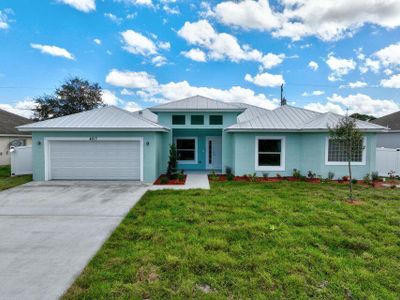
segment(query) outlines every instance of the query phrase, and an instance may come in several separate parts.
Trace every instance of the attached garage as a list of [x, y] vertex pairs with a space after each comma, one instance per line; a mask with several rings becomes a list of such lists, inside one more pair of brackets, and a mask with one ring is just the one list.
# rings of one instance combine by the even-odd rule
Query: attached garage
[[58, 180], [122, 180], [141, 181], [150, 183], [157, 179], [165, 167], [163, 163], [162, 142], [166, 134], [171, 130], [137, 113], [132, 113], [113, 106], [106, 106], [101, 108], [43, 121], [18, 127], [20, 131], [32, 131], [32, 161], [33, 179], [37, 181]]
[[59, 139], [50, 139], [46, 140], [46, 148], [47, 180], [143, 180], [142, 138], [124, 140], [116, 139], [100, 139], [96, 140], [84, 139], [69, 139], [65, 140]]

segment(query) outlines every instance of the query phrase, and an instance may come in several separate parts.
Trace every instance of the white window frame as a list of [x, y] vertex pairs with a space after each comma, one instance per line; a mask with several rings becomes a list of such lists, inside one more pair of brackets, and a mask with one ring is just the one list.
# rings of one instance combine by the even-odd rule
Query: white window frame
[[[348, 165], [348, 162], [346, 161], [339, 162], [335, 161], [328, 161], [329, 153], [329, 140], [331, 139], [330, 137], [326, 137], [325, 148], [325, 165], [335, 165], [339, 166]], [[362, 161], [360, 162], [351, 162], [351, 165], [356, 165], [354, 166], [361, 165], [366, 165], [367, 144], [367, 137], [363, 137], [363, 144]]]
[[[286, 142], [286, 138], [283, 136], [256, 136], [255, 141], [255, 170], [258, 171], [285, 171], [285, 156]], [[280, 140], [281, 142], [281, 149], [280, 156], [281, 160], [279, 166], [260, 166], [259, 163], [259, 159], [258, 155], [259, 155], [258, 149], [259, 144], [259, 140]]]
[[[178, 163], [181, 164], [198, 164], [198, 155], [197, 157], [198, 149], [198, 141], [197, 137], [175, 137], [174, 140], [174, 142], [177, 148], [177, 140], [180, 139], [184, 139], [189, 140], [194, 139], [195, 141], [195, 147], [194, 152], [195, 150], [195, 156], [194, 160], [189, 161], [187, 160], [178, 160]], [[177, 150], [178, 152], [178, 147]]]

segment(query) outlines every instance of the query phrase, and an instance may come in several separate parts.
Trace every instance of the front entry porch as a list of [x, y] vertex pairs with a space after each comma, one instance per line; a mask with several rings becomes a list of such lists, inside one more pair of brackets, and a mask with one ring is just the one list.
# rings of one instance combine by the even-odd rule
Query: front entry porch
[[223, 158], [222, 156], [223, 150], [222, 129], [173, 129], [173, 141], [177, 147], [178, 165], [178, 169], [186, 171], [202, 171], [221, 170]]

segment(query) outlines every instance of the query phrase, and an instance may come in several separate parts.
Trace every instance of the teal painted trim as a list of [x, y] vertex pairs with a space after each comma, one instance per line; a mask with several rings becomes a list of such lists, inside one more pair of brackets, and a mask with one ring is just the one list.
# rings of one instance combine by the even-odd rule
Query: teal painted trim
[[65, 137], [69, 138], [78, 137], [89, 137], [93, 136], [100, 137], [124, 138], [135, 137], [143, 137], [143, 145], [144, 149], [143, 158], [143, 181], [151, 183], [159, 176], [163, 167], [163, 162], [162, 151], [160, 151], [160, 147], [163, 143], [164, 136], [169, 133], [151, 132], [101, 132], [98, 131], [94, 132], [33, 132], [32, 137], [33, 141], [32, 145], [33, 157], [33, 179], [36, 181], [41, 181], [45, 180], [45, 174], [44, 167], [45, 169], [44, 154], [44, 137]]
[[[348, 169], [346, 165], [325, 165], [325, 155], [326, 139], [329, 133], [286, 133], [282, 132], [276, 133], [267, 132], [249, 133], [240, 133], [236, 132], [232, 133], [233, 137], [232, 141], [234, 154], [232, 164], [236, 175], [251, 174], [255, 172], [255, 140], [256, 136], [284, 136], [286, 140], [285, 163], [285, 171], [265, 171], [270, 176], [274, 176], [278, 173], [284, 176], [291, 176], [294, 168], [300, 170], [303, 175], [307, 175], [309, 170], [325, 178], [330, 171], [335, 173], [335, 178], [348, 175]], [[366, 174], [375, 171], [376, 141], [376, 133], [366, 133], [367, 142], [366, 149], [366, 161], [365, 165], [354, 165], [352, 168], [354, 178], [360, 179]], [[256, 175], [262, 176], [263, 171], [258, 171]]]

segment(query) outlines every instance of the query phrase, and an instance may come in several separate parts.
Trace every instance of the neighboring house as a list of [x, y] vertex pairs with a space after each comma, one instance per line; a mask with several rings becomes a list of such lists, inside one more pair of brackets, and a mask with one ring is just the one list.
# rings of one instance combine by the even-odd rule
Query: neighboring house
[[18, 126], [32, 122], [32, 120], [23, 117], [9, 112], [4, 110], [0, 109], [0, 165], [9, 165], [10, 163], [11, 156], [9, 151], [11, 146], [23, 146], [31, 144], [31, 134], [27, 132], [26, 133], [22, 133], [15, 128]]
[[[332, 113], [320, 113], [286, 105], [271, 111], [254, 106], [241, 103], [228, 103], [199, 96], [182, 99], [149, 108], [142, 112], [133, 113], [111, 106], [18, 127], [22, 131], [33, 131], [33, 172], [34, 180], [68, 179], [135, 180], [151, 182], [167, 170], [169, 145], [175, 142], [179, 159], [178, 164], [180, 169], [201, 171], [212, 170], [223, 171], [230, 166], [236, 175], [269, 173], [270, 177], [278, 175], [290, 176], [295, 168], [306, 174], [309, 170], [325, 178], [331, 170], [337, 177], [347, 175], [347, 163], [340, 144], [334, 143], [330, 140], [327, 125], [334, 126], [342, 117]], [[357, 120], [358, 127], [363, 131], [365, 137], [359, 152], [354, 156], [353, 173], [357, 179], [375, 170], [376, 133], [386, 129], [381, 126]]]
[[400, 111], [393, 113], [371, 121], [371, 123], [377, 124], [388, 128], [389, 129], [385, 132], [377, 134], [377, 147], [394, 148], [400, 148]]

